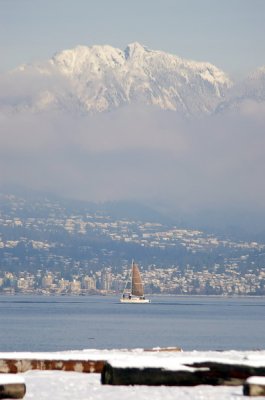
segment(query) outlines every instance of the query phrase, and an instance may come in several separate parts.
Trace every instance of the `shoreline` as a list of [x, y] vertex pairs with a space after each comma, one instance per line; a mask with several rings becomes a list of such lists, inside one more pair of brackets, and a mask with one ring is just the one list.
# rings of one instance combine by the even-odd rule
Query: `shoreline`
[[[25, 296], [32, 297], [37, 296], [42, 297], [71, 297], [75, 298], [84, 297], [117, 297], [122, 294], [108, 293], [91, 293], [93, 294], [83, 293], [78, 294], [72, 293], [63, 294], [57, 293], [0, 293], [0, 297], [15, 296]], [[169, 298], [167, 297], [174, 298], [213, 298], [228, 299], [237, 298], [235, 299], [244, 298], [264, 298], [265, 300], [265, 295], [254, 295], [256, 294], [250, 295], [238, 295], [234, 294], [230, 295], [226, 295], [210, 294], [212, 295], [200, 294], [197, 295], [195, 294], [151, 294], [146, 293], [146, 297], [162, 297]]]

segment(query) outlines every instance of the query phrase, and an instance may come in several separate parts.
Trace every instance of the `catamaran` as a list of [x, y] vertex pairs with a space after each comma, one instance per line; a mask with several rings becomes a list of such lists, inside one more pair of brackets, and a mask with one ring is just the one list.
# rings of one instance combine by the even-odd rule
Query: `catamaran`
[[126, 284], [121, 299], [120, 297], [120, 302], [123, 303], [143, 304], [152, 302], [150, 300], [145, 298], [144, 293], [144, 288], [141, 277], [138, 265], [133, 261], [132, 260], [131, 280], [131, 284], [129, 289], [127, 288], [128, 284], [128, 281]]

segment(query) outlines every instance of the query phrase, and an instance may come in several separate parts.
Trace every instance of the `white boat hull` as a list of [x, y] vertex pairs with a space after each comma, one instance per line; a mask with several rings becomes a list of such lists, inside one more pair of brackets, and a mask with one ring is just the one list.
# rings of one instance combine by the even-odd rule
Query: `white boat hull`
[[135, 297], [136, 298], [130, 298], [132, 299], [126, 298], [120, 298], [120, 302], [122, 303], [131, 304], [144, 304], [152, 302], [148, 299], [144, 299]]

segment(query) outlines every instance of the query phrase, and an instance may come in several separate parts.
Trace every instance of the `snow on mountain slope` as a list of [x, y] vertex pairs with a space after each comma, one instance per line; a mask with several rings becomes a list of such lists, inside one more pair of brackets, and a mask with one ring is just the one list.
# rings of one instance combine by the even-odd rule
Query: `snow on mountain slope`
[[40, 79], [42, 83], [37, 83], [34, 95], [27, 94], [24, 100], [16, 104], [17, 109], [28, 108], [36, 111], [50, 108], [57, 108], [75, 112], [97, 112], [108, 111], [125, 105], [136, 104], [153, 105], [166, 110], [174, 110], [185, 116], [195, 116], [212, 113], [218, 104], [222, 101], [227, 90], [231, 86], [231, 82], [225, 73], [210, 63], [189, 61], [164, 52], [151, 50], [138, 43], [133, 43], [128, 45], [124, 51], [110, 46], [79, 46], [73, 49], [60, 52], [47, 62], [42, 64], [19, 67], [13, 74], [27, 75], [29, 83], [31, 74]]
[[234, 86], [232, 90], [229, 92], [227, 97], [225, 101], [220, 103], [216, 111], [218, 113], [223, 112], [221, 113], [228, 112], [232, 113], [239, 112], [253, 112], [254, 107], [257, 111], [259, 110], [264, 112], [265, 108], [265, 66], [259, 68], [253, 72], [242, 82]]

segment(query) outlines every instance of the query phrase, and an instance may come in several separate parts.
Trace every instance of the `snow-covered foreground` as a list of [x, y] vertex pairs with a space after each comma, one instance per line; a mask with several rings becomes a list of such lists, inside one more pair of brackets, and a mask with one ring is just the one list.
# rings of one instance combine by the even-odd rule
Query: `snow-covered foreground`
[[141, 386], [116, 386], [100, 385], [100, 374], [83, 374], [72, 372], [44, 371], [31, 371], [24, 374], [27, 390], [26, 396], [23, 398], [26, 400], [32, 399], [37, 400], [115, 400], [119, 399], [126, 400], [148, 400], [146, 399], [158, 400], [233, 400], [243, 398], [243, 393], [242, 386], [234, 387], [218, 387], [208, 386], [186, 387], [167, 387], [163, 386], [159, 387]]
[[[158, 387], [146, 386], [118, 386], [102, 385], [100, 381], [100, 374], [89, 374], [74, 372], [48, 371], [38, 371], [34, 370], [19, 374], [25, 380], [27, 392], [24, 399], [45, 400], [90, 400], [114, 400], [118, 399], [127, 400], [134, 399], [141, 400], [145, 399], [166, 400], [176, 399], [181, 400], [227, 400], [244, 398], [242, 386], [215, 386], [203, 385], [192, 387], [170, 387], [162, 386]], [[234, 364], [260, 366], [265, 366], [265, 350], [257, 351], [230, 351], [220, 352], [212, 351], [206, 352], [146, 351], [139, 349], [130, 351], [126, 350], [91, 350], [61, 352], [55, 353], [0, 353], [0, 359], [40, 359], [75, 360], [107, 360], [113, 365], [119, 366], [154, 367], [161, 367], [171, 369], [189, 368], [182, 365], [203, 361], [215, 361]], [[265, 397], [255, 397], [260, 399]]]

